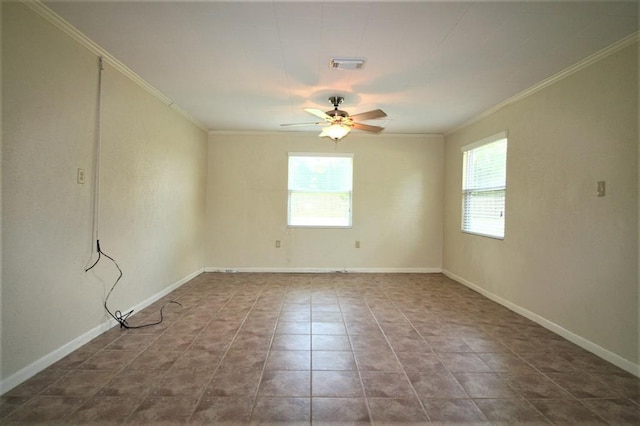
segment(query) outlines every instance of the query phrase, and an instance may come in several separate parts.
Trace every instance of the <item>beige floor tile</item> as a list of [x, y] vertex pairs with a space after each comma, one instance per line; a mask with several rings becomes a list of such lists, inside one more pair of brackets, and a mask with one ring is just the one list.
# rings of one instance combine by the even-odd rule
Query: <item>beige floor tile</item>
[[0, 397], [0, 423], [10, 425], [39, 424], [230, 424], [390, 424], [548, 424], [640, 424], [640, 380], [553, 333], [440, 274], [205, 274], [198, 276], [129, 319], [132, 325], [157, 321], [160, 309], [168, 300], [177, 300], [183, 305], [167, 304], [163, 324], [139, 329], [111, 329]]

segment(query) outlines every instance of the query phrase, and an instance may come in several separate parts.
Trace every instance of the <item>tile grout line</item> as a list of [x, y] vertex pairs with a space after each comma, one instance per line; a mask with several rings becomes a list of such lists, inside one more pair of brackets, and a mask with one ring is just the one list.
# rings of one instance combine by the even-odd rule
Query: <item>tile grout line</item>
[[[371, 409], [364, 384], [364, 381], [356, 358], [352, 340], [351, 335], [344, 319], [344, 315], [342, 307], [342, 304], [339, 304], [341, 311], [342, 316], [345, 329], [351, 350], [351, 354], [354, 359], [354, 363], [356, 366], [356, 370], [362, 391], [364, 403], [368, 413], [369, 419], [370, 424], [375, 425], [374, 419], [372, 415]], [[367, 309], [371, 310], [368, 305], [367, 304]]]
[[[404, 377], [409, 384], [413, 393], [417, 400], [428, 422], [430, 422], [431, 418], [427, 412], [426, 408], [423, 403], [409, 378], [407, 373], [398, 356], [395, 349], [391, 343], [385, 331], [382, 327], [377, 317], [374, 313], [370, 305], [367, 302], [367, 305], [378, 327], [382, 333], [394, 356], [396, 360], [400, 366]], [[403, 316], [409, 323], [414, 330], [413, 324], [409, 321], [405, 314], [400, 309], [399, 311]], [[394, 302], [389, 298], [383, 290], [382, 291], [387, 299], [391, 301], [391, 305], [398, 309]]]
[[[536, 401], [535, 395], [555, 395], [557, 392], [550, 387], [555, 386], [559, 390], [567, 393], [566, 397], [539, 398], [553, 403], [551, 406], [560, 408], [564, 399], [570, 406], [562, 412], [569, 413], [570, 409], [576, 408], [580, 414], [593, 415], [593, 419], [600, 419], [609, 424], [611, 417], [622, 421], [621, 413], [611, 414], [616, 412], [611, 410], [620, 409], [628, 410], [627, 404], [631, 404], [631, 413], [638, 413], [638, 402], [633, 398], [628, 388], [636, 382], [627, 382], [626, 379], [619, 382], [616, 380], [610, 382], [604, 380], [615, 372], [606, 371], [606, 366], [602, 366], [594, 360], [583, 358], [580, 353], [571, 351], [572, 349], [556, 343], [556, 340], [550, 340], [544, 335], [543, 330], [538, 330], [532, 327], [527, 328], [525, 324], [518, 321], [512, 322], [509, 316], [505, 316], [503, 321], [501, 316], [485, 317], [493, 322], [484, 322], [482, 319], [485, 313], [492, 314], [494, 311], [473, 297], [461, 299], [462, 304], [456, 305], [454, 299], [459, 292], [441, 292], [439, 287], [434, 288], [437, 291], [430, 293], [439, 299], [439, 302], [454, 312], [451, 312], [451, 316], [445, 315], [448, 322], [441, 323], [450, 327], [436, 328], [438, 335], [458, 338], [470, 347], [466, 349], [481, 358], [490, 369], [487, 372], [500, 379], [508, 388], [513, 390], [515, 395], [503, 398], [471, 398], [457, 377], [448, 368], [444, 369], [452, 378], [454, 382], [463, 390], [464, 394], [484, 416], [485, 415], [475, 402], [488, 399], [505, 400], [507, 402], [510, 400], [518, 406], [521, 404], [518, 401], [526, 401], [526, 405], [522, 405], [524, 412], [530, 412], [532, 419], [534, 415], [540, 415], [540, 419], [550, 421], [557, 415], [554, 410], [548, 413], [549, 417], [545, 416], [541, 410], [547, 411], [546, 405], [541, 405], [539, 410], [531, 401]], [[174, 365], [186, 356], [186, 353], [191, 349], [196, 349], [198, 336], [202, 336], [207, 325], [221, 318], [218, 312], [233, 303], [235, 297], [239, 308], [229, 312], [231, 321], [228, 322], [238, 326], [234, 333], [227, 334], [224, 341], [227, 345], [225, 349], [218, 352], [215, 340], [202, 347], [211, 348], [212, 353], [216, 352], [217, 358], [210, 358], [216, 361], [210, 364], [214, 368], [206, 371], [211, 371], [211, 376], [199, 394], [197, 388], [188, 399], [197, 399], [189, 415], [189, 405], [194, 402], [182, 406], [185, 408], [184, 412], [187, 413], [185, 420], [197, 420], [194, 414], [204, 399], [208, 388], [213, 382], [216, 373], [222, 369], [222, 362], [229, 352], [234, 343], [242, 342], [243, 347], [249, 347], [246, 344], [254, 345], [251, 339], [239, 340], [244, 326], [247, 332], [253, 329], [248, 324], [252, 317], [255, 321], [250, 322], [257, 325], [256, 332], [265, 332], [259, 321], [268, 319], [270, 324], [273, 320], [269, 315], [273, 314], [273, 311], [264, 311], [265, 305], [259, 305], [261, 297], [267, 294], [274, 295], [270, 289], [277, 284], [276, 281], [254, 275], [253, 278], [239, 280], [233, 283], [239, 285], [234, 290], [232, 286], [212, 287], [217, 290], [209, 290], [205, 294], [205, 286], [194, 286], [177, 297], [188, 297], [195, 304], [188, 311], [173, 319], [167, 328], [156, 334], [140, 350], [133, 351], [135, 355], [122, 357], [122, 360], [128, 361], [120, 365], [120, 362], [110, 364], [119, 367], [113, 370], [93, 370], [103, 372], [109, 377], [103, 381], [94, 382], [99, 386], [91, 389], [93, 393], [61, 418], [55, 420], [64, 422], [66, 418], [69, 421], [79, 417], [76, 414], [81, 408], [89, 405], [87, 402], [97, 398], [102, 389], [105, 389], [108, 383], [128, 368], [135, 360], [163, 336], [170, 336], [169, 331], [183, 321], [202, 321], [205, 324], [194, 334], [194, 338], [182, 348], [169, 368], [166, 368], [159, 379], [160, 381], [140, 389], [142, 392], [140, 401], [131, 405], [133, 411], [125, 417], [125, 420], [131, 420], [145, 400], [160, 386], [160, 383]], [[412, 310], [411, 295], [414, 299], [421, 300], [429, 295], [419, 291], [418, 282], [404, 280], [404, 281], [397, 281], [386, 276], [374, 276], [373, 287], [364, 281], [356, 282], [355, 288], [360, 290], [360, 294], [355, 293], [351, 296], [353, 299], [346, 299], [342, 296], [338, 297], [339, 289], [347, 289], [352, 283], [344, 280], [334, 284], [332, 279], [330, 281], [311, 279], [305, 279], [302, 283], [304, 291], [312, 290], [309, 301], [310, 317], [309, 317], [309, 423], [313, 423], [313, 321], [314, 293], [318, 292], [318, 304], [321, 304], [322, 291], [332, 290], [332, 292], [335, 295], [353, 361], [355, 363], [354, 341], [357, 345], [359, 341], [352, 339], [360, 334], [366, 337], [367, 329], [358, 325], [358, 320], [365, 319], [364, 315], [372, 316], [371, 326], [375, 325], [382, 333], [384, 340], [380, 340], [380, 345], [384, 342], [390, 347], [394, 357], [389, 359], [398, 362], [406, 380], [408, 380], [409, 384], [420, 405], [420, 409], [430, 421], [429, 414], [417, 392], [418, 387], [414, 387], [409, 377], [410, 370], [407, 370], [398, 357], [404, 352], [421, 351], [420, 348], [412, 345], [412, 342], [403, 343], [402, 338], [413, 337], [404, 333], [405, 330], [399, 324], [408, 324], [426, 345], [423, 350], [429, 350], [429, 345], [422, 333], [415, 327], [422, 327], [424, 332], [429, 330], [426, 320], [423, 328], [423, 322], [412, 322], [411, 318], [418, 320], [420, 317]], [[69, 365], [74, 367], [61, 372], [62, 374], [58, 377], [54, 374], [45, 377], [41, 383], [46, 384], [38, 392], [24, 392], [28, 399], [20, 402], [7, 413], [3, 413], [2, 420], [11, 418], [10, 421], [25, 418], [23, 415], [33, 408], [21, 411], [20, 416], [13, 416], [13, 413], [39, 396], [47, 397], [44, 392], [54, 386], [74, 371], [91, 371], [77, 368], [96, 354], [104, 354], [102, 358], [107, 362], [103, 366], [109, 366], [109, 352], [117, 352], [117, 349], [106, 349], [124, 336], [134, 336], [134, 333], [115, 333], [103, 340], [107, 342], [101, 346], [99, 342], [95, 347], [99, 349], [90, 352], [90, 355], [83, 360], [85, 354], [74, 359], [83, 359], [81, 363], [75, 364], [74, 360], [70, 360]], [[274, 349], [277, 327], [285, 318], [282, 317], [282, 310], [285, 300], [284, 298], [280, 301], [280, 309], [274, 323], [272, 324], [270, 340], [263, 339], [260, 342], [261, 349], [264, 344], [268, 348], [255, 389], [255, 394], [250, 407], [247, 403], [245, 409], [251, 410], [245, 413], [251, 419], [257, 406], [258, 393], [267, 370], [266, 367], [272, 349]], [[475, 349], [486, 349], [486, 346], [471, 346], [464, 336], [472, 336], [473, 328], [469, 321], [478, 320], [480, 324], [475, 324], [481, 328], [475, 328], [479, 332], [490, 332], [485, 338], [489, 344], [492, 341], [505, 347], [502, 349], [504, 352], [495, 352], [499, 354], [504, 354], [506, 365], [497, 356], [494, 360], [487, 358], [486, 360], [480, 356], [485, 352], [478, 352]], [[220, 303], [216, 302], [212, 306], [216, 309], [211, 318], [197, 315], [192, 317], [189, 312], [195, 312], [199, 306], [213, 299], [207, 299], [208, 295], [213, 295], [220, 290]], [[548, 342], [548, 345], [540, 353], [549, 353], [549, 356], [558, 356], [558, 364], [551, 365], [561, 374], [565, 374], [564, 376], [555, 376], [556, 373], [543, 364], [548, 357], [536, 358], [537, 344]], [[370, 422], [373, 423], [371, 409], [376, 407], [370, 406], [363, 379], [363, 372], [360, 369], [360, 363], [355, 364], [360, 385]], [[520, 381], [511, 380], [508, 376], [510, 374], [528, 374], [540, 377], [534, 382], [523, 381], [519, 386]], [[278, 287], [278, 297], [286, 296], [287, 292], [296, 291], [296, 280], [288, 280], [285, 289]], [[353, 300], [353, 307], [356, 308], [356, 298], [367, 296], [368, 302], [363, 302], [361, 311], [359, 308], [350, 312], [345, 309], [349, 300]], [[521, 365], [511, 363], [511, 356], [523, 363], [522, 367], [527, 366], [531, 368], [530, 371], [518, 371]], [[447, 353], [436, 352], [431, 347], [431, 352], [436, 356], [433, 359], [442, 362]], [[356, 321], [354, 330], [357, 333], [351, 334], [351, 328], [347, 328], [347, 317], [349, 321]], [[561, 369], [566, 366], [561, 362], [563, 359], [572, 364], [566, 367], [572, 367], [571, 371]], [[536, 384], [539, 380], [549, 384], [549, 387], [539, 387]], [[319, 316], [319, 320], [337, 320], [337, 314], [333, 318]], [[386, 306], [397, 310], [400, 315], [396, 317], [394, 312], [385, 309]], [[528, 337], [535, 341], [529, 343], [511, 339], [527, 340], [524, 338]], [[522, 324], [524, 334], [518, 335], [518, 326]], [[596, 401], [615, 401], [616, 403], [607, 405]], [[247, 309], [244, 316], [234, 315], [237, 312]], [[394, 399], [395, 392], [384, 398], [375, 399]], [[184, 363], [184, 365], [192, 369], [197, 365]], [[580, 384], [587, 380], [583, 393]], [[592, 397], [580, 398], [579, 395], [597, 395]], [[407, 323], [385, 322], [385, 321], [408, 321]], [[177, 348], [183, 345], [182, 339], [175, 346]], [[202, 287], [204, 295], [195, 289]], [[427, 319], [438, 320], [430, 315], [427, 315]], [[530, 388], [529, 398], [524, 395]], [[325, 332], [325, 329], [317, 328], [318, 332]], [[413, 362], [407, 364], [409, 368], [413, 368]], [[401, 338], [399, 342], [394, 341], [396, 336]], [[185, 324], [185, 330], [193, 330]], [[123, 343], [134, 343], [135, 342], [122, 340]], [[75, 382], [73, 384], [74, 388], [69, 388], [68, 390], [74, 392]], [[327, 333], [333, 332], [332, 328], [326, 330]], [[547, 394], [547, 389], [556, 393]], [[408, 284], [407, 288], [397, 284]], [[383, 372], [389, 368], [383, 365]], [[444, 398], [452, 401], [458, 398]], [[122, 346], [122, 350], [127, 351], [126, 346]], [[52, 398], [62, 398], [51, 394]], [[60, 393], [68, 391], [66, 387]], [[416, 414], [420, 413], [416, 405]], [[607, 397], [610, 393], [616, 396]], [[579, 403], [574, 406], [572, 401]], [[441, 349], [456, 349], [445, 347]], [[244, 365], [241, 359], [239, 365]], [[593, 405], [593, 411], [588, 404]], [[536, 336], [541, 340], [533, 339]], [[470, 309], [466, 315], [465, 310]], [[153, 370], [141, 370], [141, 371], [153, 371]], [[594, 387], [591, 389], [591, 381]], [[226, 387], [218, 387], [226, 390]], [[568, 389], [574, 389], [571, 393]], [[197, 300], [195, 298], [196, 293], [198, 296]], [[71, 405], [66, 406], [68, 410]], [[394, 346], [391, 343], [393, 338]], [[376, 346], [366, 346], [376, 348]], [[418, 364], [420, 368], [423, 364]], [[466, 368], [460, 370], [467, 371]]]
[[[252, 306], [242, 320], [236, 332], [230, 341], [228, 346], [224, 351], [212, 373], [210, 378], [207, 382], [198, 398], [191, 414], [187, 417], [187, 421], [190, 421], [205, 395], [208, 387], [210, 386], [224, 359], [235, 341], [247, 318], [258, 298], [257, 297]], [[238, 290], [236, 289], [229, 299], [220, 307], [216, 313], [219, 312], [227, 306], [234, 296], [238, 294]], [[214, 321], [214, 316], [207, 323], [207, 325]], [[202, 333], [202, 329], [198, 334], [198, 336]], [[193, 340], [191, 344], [193, 346]]]
[[[551, 377], [549, 376], [550, 372], [542, 370], [523, 357], [517, 352], [509, 345], [505, 343], [503, 338], [496, 336], [497, 339], [515, 356], [531, 367], [535, 372], [548, 380], [552, 383], [557, 386], [568, 394], [571, 398], [571, 400], [576, 401], [591, 413], [597, 417], [601, 419], [607, 423], [609, 423], [597, 413], [593, 411], [587, 406], [583, 402], [580, 398], [578, 398], [571, 392]], [[538, 412], [546, 419], [553, 423], [551, 420], [534, 405], [529, 402], [528, 399], [521, 394], [522, 397]], [[510, 385], [507, 383], [508, 387]]]
[[[165, 329], [163, 332], [159, 333], [131, 359], [126, 363], [121, 365], [120, 368], [112, 371], [112, 375], [105, 381], [103, 385], [98, 388], [79, 405], [60, 420], [67, 419], [71, 417], [95, 397], [97, 397], [99, 392], [110, 382], [128, 367], [132, 363], [135, 358], [141, 354], [147, 349], [167, 331]], [[85, 371], [110, 371], [101, 369], [89, 370], [84, 370], [79, 368], [94, 356], [100, 353], [105, 353], [108, 347], [124, 336], [133, 335], [137, 335], [129, 332], [129, 329], [125, 329], [124, 333], [115, 338], [109, 343], [94, 353], [84, 361], [56, 381], [45, 388], [36, 396], [47, 396], [43, 394], [45, 390], [54, 385], [63, 378], [68, 376], [71, 372], [80, 370]], [[132, 414], [152, 392], [153, 388], [147, 389], [140, 401], [132, 410]], [[105, 334], [116, 328], [115, 326], [105, 332]], [[141, 334], [149, 335], [149, 333], [136, 333]], [[163, 377], [167, 374], [164, 372]], [[119, 333], [123, 333], [121, 329]]]
[[[280, 321], [280, 317], [282, 312], [283, 305], [285, 304], [287, 291], [289, 287], [288, 283], [284, 293], [284, 294], [278, 315], [271, 337], [268, 347], [267, 352], [267, 356], [264, 361], [259, 377], [255, 395], [252, 406], [249, 416], [249, 423], [252, 421], [257, 404], [260, 390], [262, 382], [266, 368], [267, 362], [271, 353], [272, 348], [274, 339], [275, 339], [277, 327]], [[311, 398], [310, 398], [309, 404], [311, 407]], [[254, 304], [251, 309], [255, 306], [255, 302]], [[310, 411], [312, 409], [309, 407]], [[257, 297], [256, 303], [258, 299]]]
[[[484, 412], [476, 403], [475, 399], [486, 399], [484, 398], [475, 398], [471, 396], [461, 383], [456, 376], [453, 371], [446, 367], [446, 364], [443, 363], [449, 374], [465, 393], [473, 405], [482, 413], [485, 418], [487, 418]], [[518, 394], [522, 400], [523, 400], [537, 412], [542, 415], [545, 419], [550, 420], [527, 400], [522, 394], [522, 393], [507, 383], [505, 383], [508, 387]], [[407, 320], [411, 326], [421, 337], [424, 341], [424, 336], [417, 330], [411, 321], [406, 315], [402, 309], [397, 306], [396, 307]], [[438, 359], [442, 362], [442, 356], [440, 352], [433, 350], [433, 352]], [[492, 367], [487, 364], [487, 365], [492, 371], [486, 373], [499, 374]], [[468, 346], [464, 340], [464, 337], [453, 335], [463, 341], [464, 344]], [[517, 356], [517, 354], [509, 347], [505, 345], [506, 348], [512, 353]], [[478, 352], [470, 348], [472, 353], [478, 356]], [[455, 311], [452, 307], [448, 307], [450, 310]], [[484, 361], [480, 356], [480, 358], [484, 363]], [[445, 302], [442, 302], [447, 305], [449, 305]], [[391, 302], [395, 305], [397, 303]]]

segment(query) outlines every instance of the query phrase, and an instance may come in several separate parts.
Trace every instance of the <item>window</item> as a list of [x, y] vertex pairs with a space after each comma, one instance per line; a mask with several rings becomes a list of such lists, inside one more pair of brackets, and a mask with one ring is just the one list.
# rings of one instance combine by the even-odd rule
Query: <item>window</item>
[[353, 154], [338, 154], [334, 155], [295, 153], [290, 153], [288, 165], [288, 225], [304, 227], [351, 227], [352, 223], [351, 207], [352, 203], [352, 188]]
[[462, 231], [466, 232], [500, 239], [504, 239], [505, 219], [506, 165], [507, 141], [507, 133], [503, 132], [468, 145], [462, 148], [463, 154], [462, 214]]

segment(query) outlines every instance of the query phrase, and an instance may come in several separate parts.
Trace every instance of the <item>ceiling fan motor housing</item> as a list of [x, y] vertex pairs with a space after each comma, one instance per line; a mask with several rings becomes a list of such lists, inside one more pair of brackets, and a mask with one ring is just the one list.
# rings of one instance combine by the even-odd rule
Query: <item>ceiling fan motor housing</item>
[[328, 98], [330, 102], [331, 102], [334, 107], [334, 110], [326, 111], [326, 114], [333, 118], [340, 117], [345, 118], [349, 117], [349, 114], [345, 111], [340, 110], [339, 111], [338, 106], [343, 103], [345, 97], [333, 96]]
[[350, 115], [345, 111], [336, 109], [328, 111], [327, 110], [326, 114], [332, 117], [341, 117], [346, 118]]

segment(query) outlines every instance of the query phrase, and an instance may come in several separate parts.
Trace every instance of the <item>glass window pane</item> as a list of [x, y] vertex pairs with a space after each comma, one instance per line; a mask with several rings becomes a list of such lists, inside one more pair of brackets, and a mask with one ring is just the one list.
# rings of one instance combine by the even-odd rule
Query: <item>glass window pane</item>
[[291, 191], [289, 199], [290, 222], [289, 225], [296, 226], [350, 226], [350, 193], [321, 193], [295, 192]]
[[495, 191], [473, 191], [464, 193], [464, 203], [463, 207], [465, 211], [464, 217], [463, 230], [489, 236], [500, 237], [504, 237], [505, 201], [505, 190], [497, 190]]
[[353, 160], [352, 156], [302, 155], [296, 155], [290, 154], [289, 161], [288, 185], [289, 189], [288, 202], [288, 226], [308, 226], [351, 227], [352, 168]]
[[350, 191], [352, 184], [352, 158], [348, 157], [314, 157], [305, 156], [301, 157], [289, 157], [289, 190], [312, 191], [324, 192], [345, 191]]

